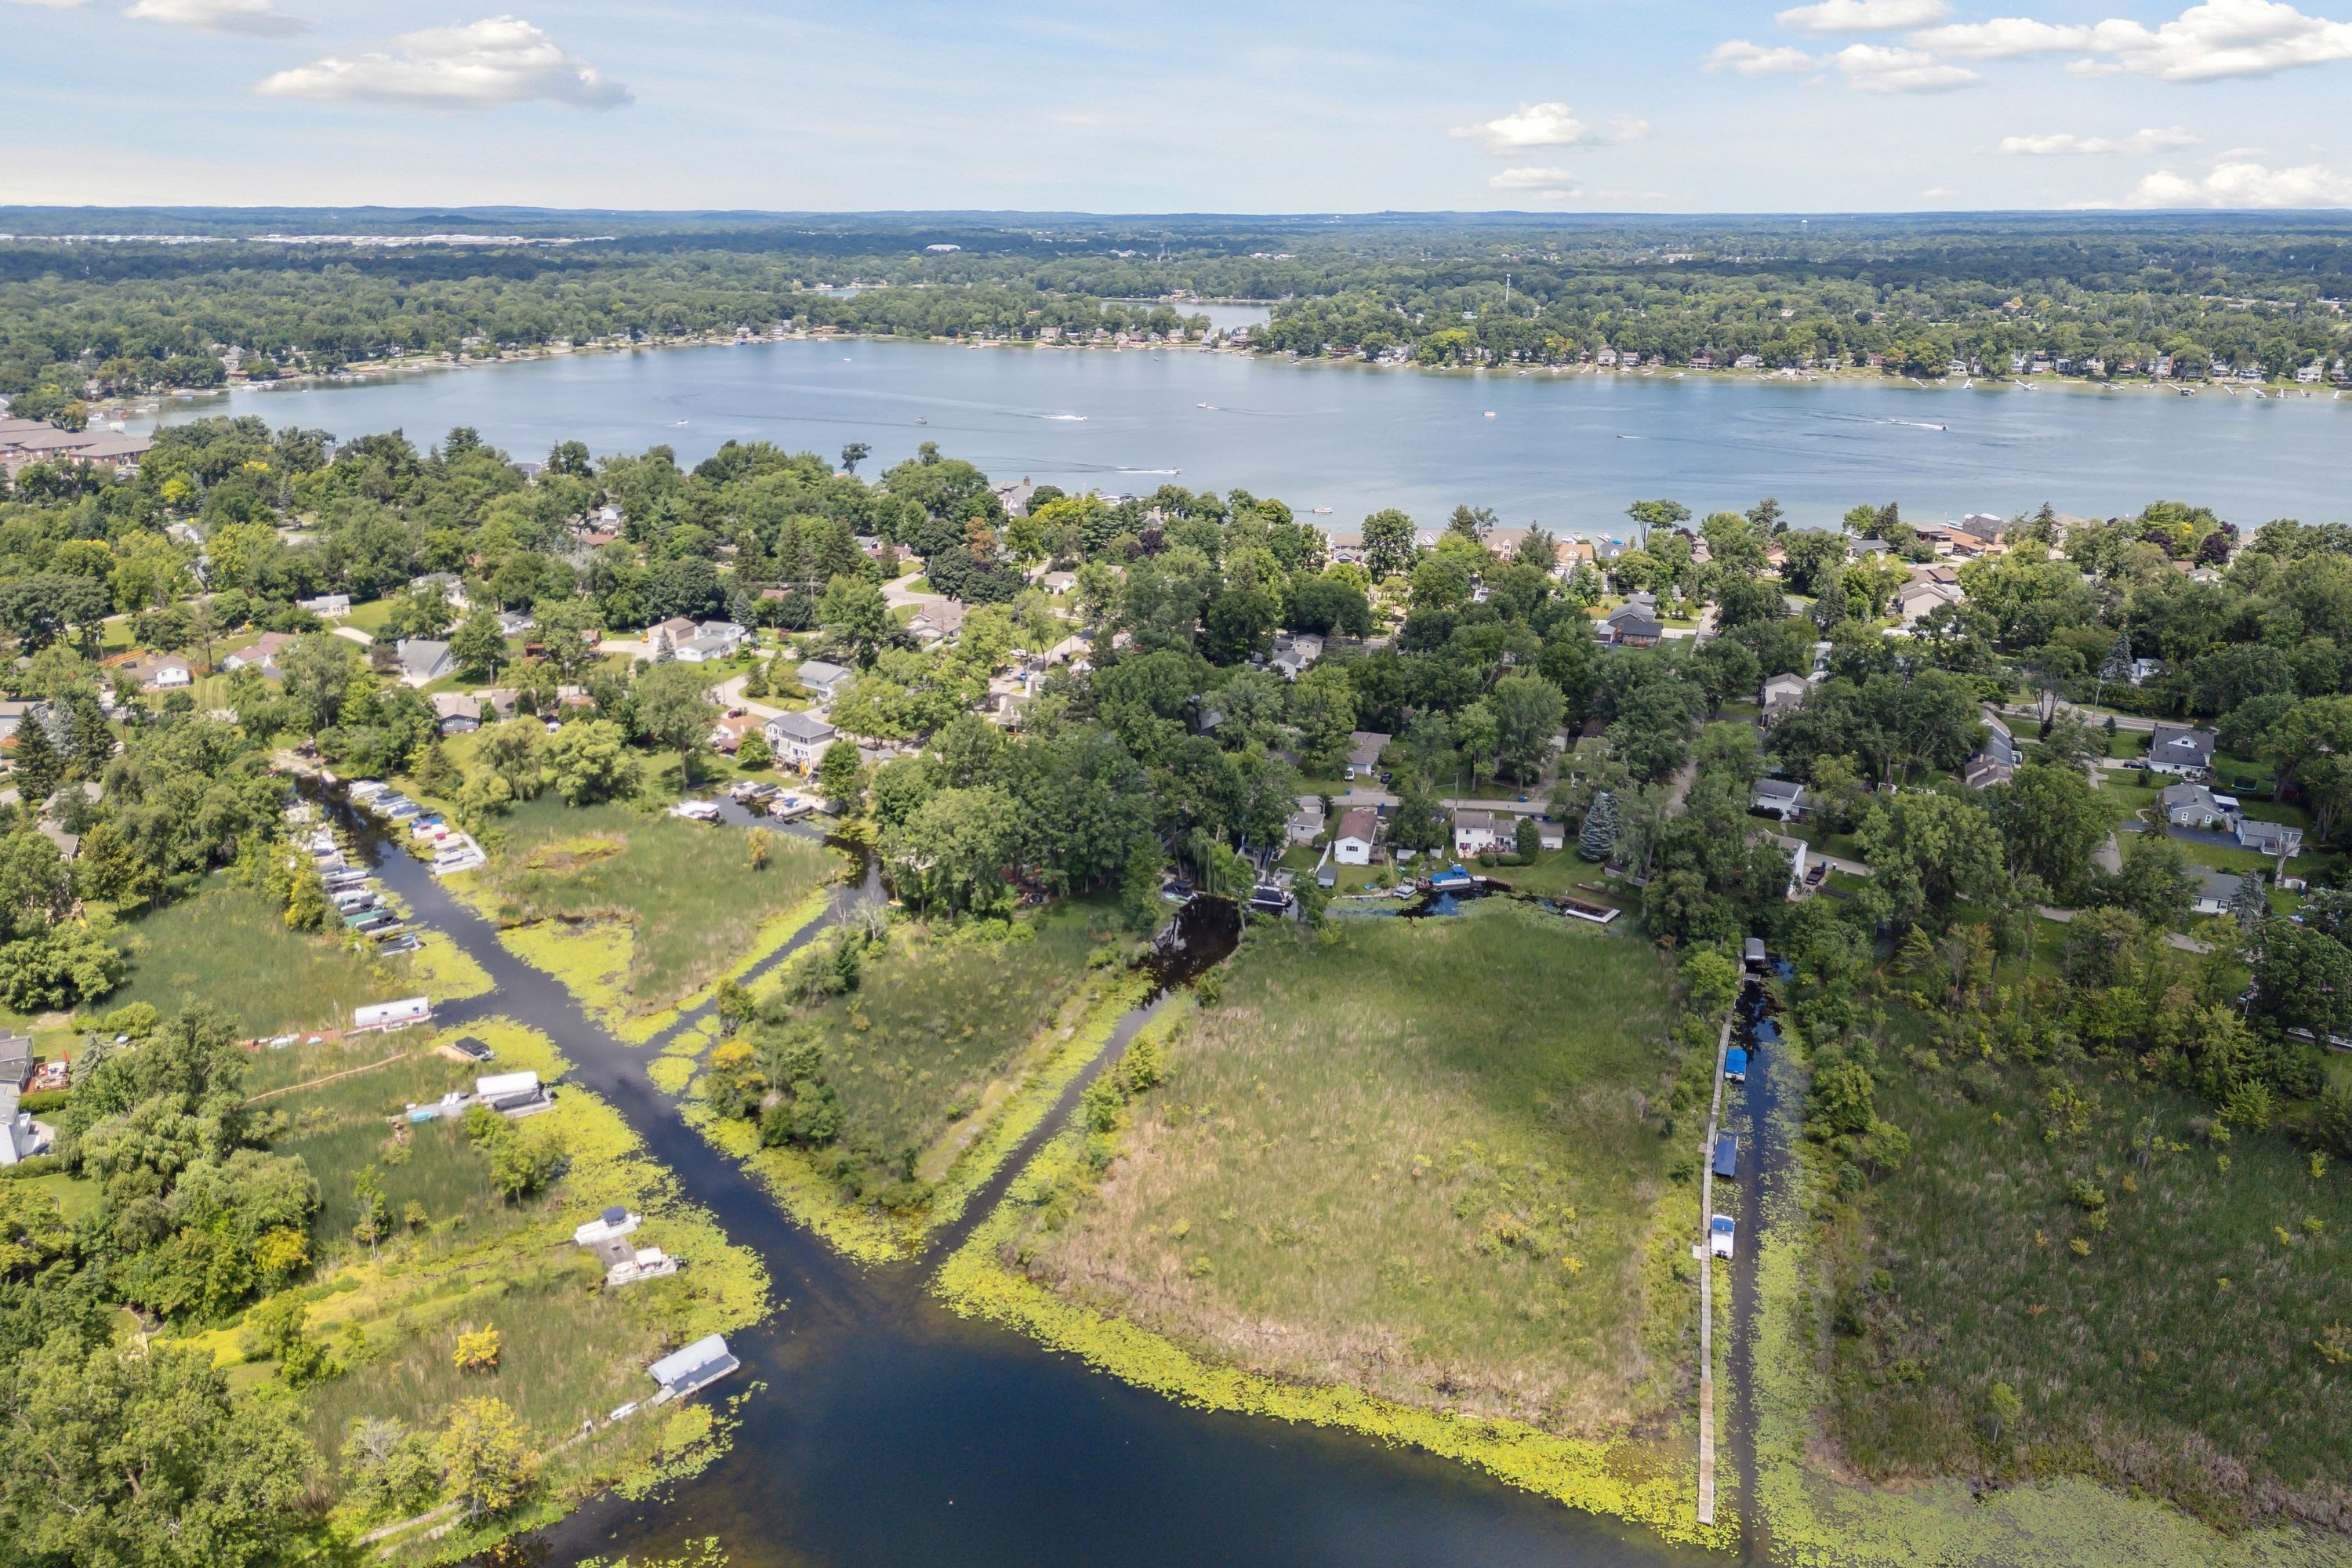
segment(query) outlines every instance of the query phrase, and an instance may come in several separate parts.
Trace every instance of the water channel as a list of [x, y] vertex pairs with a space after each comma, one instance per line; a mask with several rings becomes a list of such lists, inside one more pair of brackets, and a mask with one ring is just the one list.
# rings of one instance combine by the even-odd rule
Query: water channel
[[[1106, 1564], [1252, 1568], [1692, 1568], [1723, 1559], [1671, 1548], [1630, 1526], [1570, 1511], [1432, 1456], [1343, 1434], [1188, 1409], [1087, 1369], [1008, 1330], [957, 1319], [925, 1293], [930, 1261], [860, 1269], [788, 1222], [746, 1175], [685, 1125], [643, 1070], [660, 1046], [627, 1047], [585, 1016], [559, 984], [501, 948], [490, 923], [450, 897], [421, 865], [348, 810], [344, 823], [418, 921], [444, 930], [491, 974], [494, 991], [441, 1010], [443, 1024], [501, 1015], [547, 1032], [576, 1066], [565, 1081], [604, 1096], [735, 1242], [757, 1250], [769, 1267], [782, 1309], [762, 1324], [730, 1337], [745, 1370], [714, 1394], [756, 1388], [730, 1451], [705, 1471], [645, 1504], [603, 1499], [519, 1547], [523, 1561], [567, 1564], [589, 1554], [660, 1556], [715, 1534], [739, 1568], [1099, 1567]], [[1175, 983], [1231, 949], [1236, 917], [1204, 900], [1185, 911], [1154, 973]], [[835, 896], [833, 919], [880, 894], [872, 869]], [[1027, 1150], [969, 1212], [984, 1215]], [[1118, 1043], [1140, 1026], [1150, 1004], [1122, 1023]]]
[[2113, 516], [2162, 497], [2198, 501], [2244, 525], [2288, 515], [2311, 523], [2347, 517], [2343, 455], [2352, 442], [2352, 400], [2324, 388], [2276, 396], [2042, 384], [1925, 385], [1873, 374], [1803, 383], [1739, 374], [1445, 373], [1184, 351], [1038, 349], [830, 339], [596, 353], [172, 398], [155, 417], [172, 421], [226, 412], [352, 436], [400, 427], [421, 444], [467, 425], [518, 458], [541, 458], [558, 440], [579, 438], [600, 455], [668, 444], [689, 464], [732, 438], [835, 455], [852, 440], [872, 447], [871, 473], [929, 441], [998, 477], [1136, 494], [1175, 481], [1194, 489], [1247, 488], [1340, 528], [1392, 505], [1433, 527], [1460, 501], [1494, 507], [1506, 523], [1591, 535], [1622, 531], [1629, 500], [1669, 495], [1703, 512], [1778, 497], [1799, 525], [1829, 526], [1858, 500], [1896, 500], [1919, 521], [2053, 505], [2079, 515]]

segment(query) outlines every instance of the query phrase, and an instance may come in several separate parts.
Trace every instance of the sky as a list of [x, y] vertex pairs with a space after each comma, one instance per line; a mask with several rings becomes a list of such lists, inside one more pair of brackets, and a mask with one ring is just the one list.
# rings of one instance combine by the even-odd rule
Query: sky
[[1480, 5], [1210, 0], [1152, 7], [1111, 0], [645, 1], [606, 4], [520, 0], [511, 14], [459, 0], [0, 0], [7, 85], [0, 93], [0, 205], [523, 205], [794, 210], [967, 209], [1265, 213], [1463, 210], [1731, 212], [2352, 206], [2352, 0], [2212, 0], [2186, 7], [2126, 0], [1820, 0], [1789, 8], [1708, 0], [1488, 0]]

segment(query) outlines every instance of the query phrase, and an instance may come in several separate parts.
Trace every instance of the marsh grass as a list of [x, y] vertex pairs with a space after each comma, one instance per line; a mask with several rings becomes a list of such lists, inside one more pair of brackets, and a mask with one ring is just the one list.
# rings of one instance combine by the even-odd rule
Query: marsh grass
[[766, 869], [751, 869], [745, 835], [731, 827], [698, 825], [612, 805], [572, 808], [551, 796], [520, 806], [497, 826], [492, 863], [470, 895], [504, 921], [625, 922], [629, 929], [628, 963], [618, 983], [619, 1003], [627, 1013], [657, 1010], [715, 978], [740, 957], [764, 922], [797, 903], [839, 871], [838, 857], [804, 838], [777, 834]]
[[359, 1005], [386, 999], [394, 983], [389, 971], [321, 936], [288, 931], [280, 909], [253, 890], [215, 876], [200, 892], [123, 926], [121, 936], [131, 960], [127, 981], [93, 1007], [100, 1013], [143, 1001], [168, 1016], [191, 1000], [220, 1007], [238, 1019], [247, 1035], [268, 1036], [282, 1031], [338, 1026]]
[[1116, 925], [1116, 910], [1097, 900], [1067, 900], [1026, 921], [1034, 938], [1018, 942], [991, 939], [983, 928], [914, 925], [894, 929], [886, 951], [868, 964], [857, 991], [829, 1001], [811, 1016], [823, 1041], [828, 1074], [843, 1103], [845, 1142], [885, 1152], [928, 1146], [961, 1115], [979, 1105], [992, 1081], [1009, 1070], [1084, 977], [1088, 956]]
[[[2352, 1174], [2338, 1162], [2315, 1176], [2309, 1151], [2276, 1132], [2241, 1130], [2222, 1146], [2198, 1134], [2210, 1112], [2123, 1066], [2095, 1063], [2055, 1070], [2020, 1064], [1916, 1068], [1893, 1074], [1878, 1106], [1914, 1139], [1915, 1157], [1873, 1189], [1869, 1256], [1846, 1281], [1849, 1330], [1858, 1313], [1868, 1336], [1838, 1338], [1836, 1426], [1852, 1462], [1871, 1477], [2074, 1472], [2150, 1491], [2225, 1524], [2280, 1511], [2337, 1524], [2351, 1517], [2352, 1469], [2341, 1436], [2352, 1427], [2352, 1375], [2336, 1324], [2352, 1325], [2343, 1289], [2352, 1260]], [[2091, 1106], [2086, 1134], [2053, 1137], [2047, 1095], [2059, 1082], [2074, 1088]], [[2020, 1430], [1996, 1437], [1988, 1417], [1988, 1390], [2002, 1381], [2024, 1399]]]
[[1644, 1335], [1648, 1314], [1691, 1315], [1696, 1304], [1663, 1284], [1650, 1240], [1671, 1187], [1660, 1113], [1673, 1072], [1664, 969], [1648, 946], [1496, 900], [1457, 919], [1350, 924], [1335, 945], [1255, 936], [1225, 976], [1223, 994], [1171, 1047], [1168, 1080], [1141, 1101], [1128, 1152], [1059, 1235], [1050, 1207], [1023, 1250], [1066, 1289], [1242, 1367], [1570, 1432], [1596, 1433], [1655, 1412], [1673, 1396], [1682, 1369], [1644, 1346], [1677, 1344], [1675, 1332]]

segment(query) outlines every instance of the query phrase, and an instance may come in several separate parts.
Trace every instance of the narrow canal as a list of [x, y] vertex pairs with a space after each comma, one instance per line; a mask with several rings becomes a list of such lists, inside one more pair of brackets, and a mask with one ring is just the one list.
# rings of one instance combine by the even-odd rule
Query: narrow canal
[[[604, 1095], [735, 1241], [759, 1251], [772, 1272], [782, 1309], [765, 1323], [730, 1338], [745, 1369], [721, 1394], [753, 1387], [730, 1450], [707, 1470], [643, 1504], [605, 1498], [517, 1548], [520, 1561], [564, 1564], [590, 1555], [657, 1557], [716, 1535], [739, 1568], [1101, 1567], [1108, 1565], [1486, 1568], [1687, 1568], [1725, 1559], [1672, 1548], [1631, 1526], [1571, 1511], [1434, 1457], [1339, 1433], [1189, 1409], [1112, 1379], [1005, 1329], [956, 1319], [925, 1292], [929, 1262], [860, 1269], [788, 1221], [734, 1163], [713, 1152], [644, 1076], [658, 1045], [629, 1047], [585, 1016], [559, 984], [506, 952], [489, 922], [450, 898], [425, 868], [346, 815], [384, 879], [422, 921], [447, 931], [497, 982], [492, 993], [444, 1010], [446, 1022], [502, 1015], [549, 1033], [576, 1067], [569, 1081]], [[872, 873], [835, 896], [834, 919], [880, 893]], [[1203, 948], [1168, 957], [1176, 981]], [[1142, 1009], [1121, 1026], [1126, 1038], [1143, 1022]]]

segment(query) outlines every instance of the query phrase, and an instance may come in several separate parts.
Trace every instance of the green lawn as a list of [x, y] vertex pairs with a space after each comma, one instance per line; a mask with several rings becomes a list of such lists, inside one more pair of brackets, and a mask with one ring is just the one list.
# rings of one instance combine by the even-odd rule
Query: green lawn
[[169, 1015], [191, 999], [218, 1006], [238, 1018], [247, 1035], [269, 1036], [285, 1030], [341, 1025], [354, 1007], [401, 994], [391, 971], [348, 952], [323, 936], [289, 931], [278, 909], [256, 892], [217, 875], [197, 894], [123, 926], [121, 940], [131, 961], [126, 983], [89, 1009], [99, 1014], [142, 1001]]
[[[2156, 1490], [2210, 1519], [2242, 1520], [2256, 1486], [2339, 1498], [2352, 1477], [2341, 1435], [2352, 1421], [2352, 1376], [2320, 1349], [2345, 1319], [2341, 1285], [2352, 1262], [2352, 1181], [2339, 1165], [2315, 1176], [2307, 1151], [2275, 1132], [2240, 1131], [2221, 1148], [2199, 1134], [2210, 1112], [2121, 1066], [1979, 1063], [1946, 1067], [1914, 1059], [1882, 1079], [1877, 1108], [1913, 1139], [1912, 1158], [1872, 1187], [1870, 1254], [1840, 1294], [1853, 1331], [1837, 1339], [1836, 1426], [1849, 1458], [1872, 1479], [1950, 1473], [2085, 1471], [2136, 1489]], [[2008, 1383], [2025, 1401], [2012, 1449], [1988, 1442], [1988, 1389]], [[2079, 1137], [2054, 1123], [2048, 1095], [2063, 1082], [2088, 1104]]]
[[1666, 1040], [1667, 983], [1656, 952], [1646, 944], [1496, 900], [1456, 919], [1346, 923], [1336, 944], [1258, 933], [1225, 973], [1222, 994], [1171, 1046], [1167, 1081], [1140, 1101], [1127, 1153], [1065, 1224], [1049, 1204], [1015, 1249], [1066, 1290], [1212, 1355], [1279, 1376], [1351, 1384], [1389, 1397], [1588, 1433], [1660, 1410], [1678, 1381], [1696, 1294], [1675, 1278], [1689, 1265], [1680, 1225], [1696, 1220], [1695, 1187], [1671, 1180], [1660, 1119], [1676, 1059]]
[[[763, 871], [749, 868], [747, 832], [730, 826], [697, 824], [615, 805], [571, 808], [551, 795], [515, 809], [485, 834], [493, 859], [467, 895], [505, 921], [616, 925], [626, 930], [625, 960], [615, 970], [606, 943], [575, 973], [559, 974], [593, 1003], [639, 1013], [657, 1010], [704, 986], [748, 952], [762, 922], [793, 907], [842, 869], [839, 856], [796, 836], [771, 835], [772, 858]], [[544, 965], [549, 954], [533, 951], [524, 956]]]

